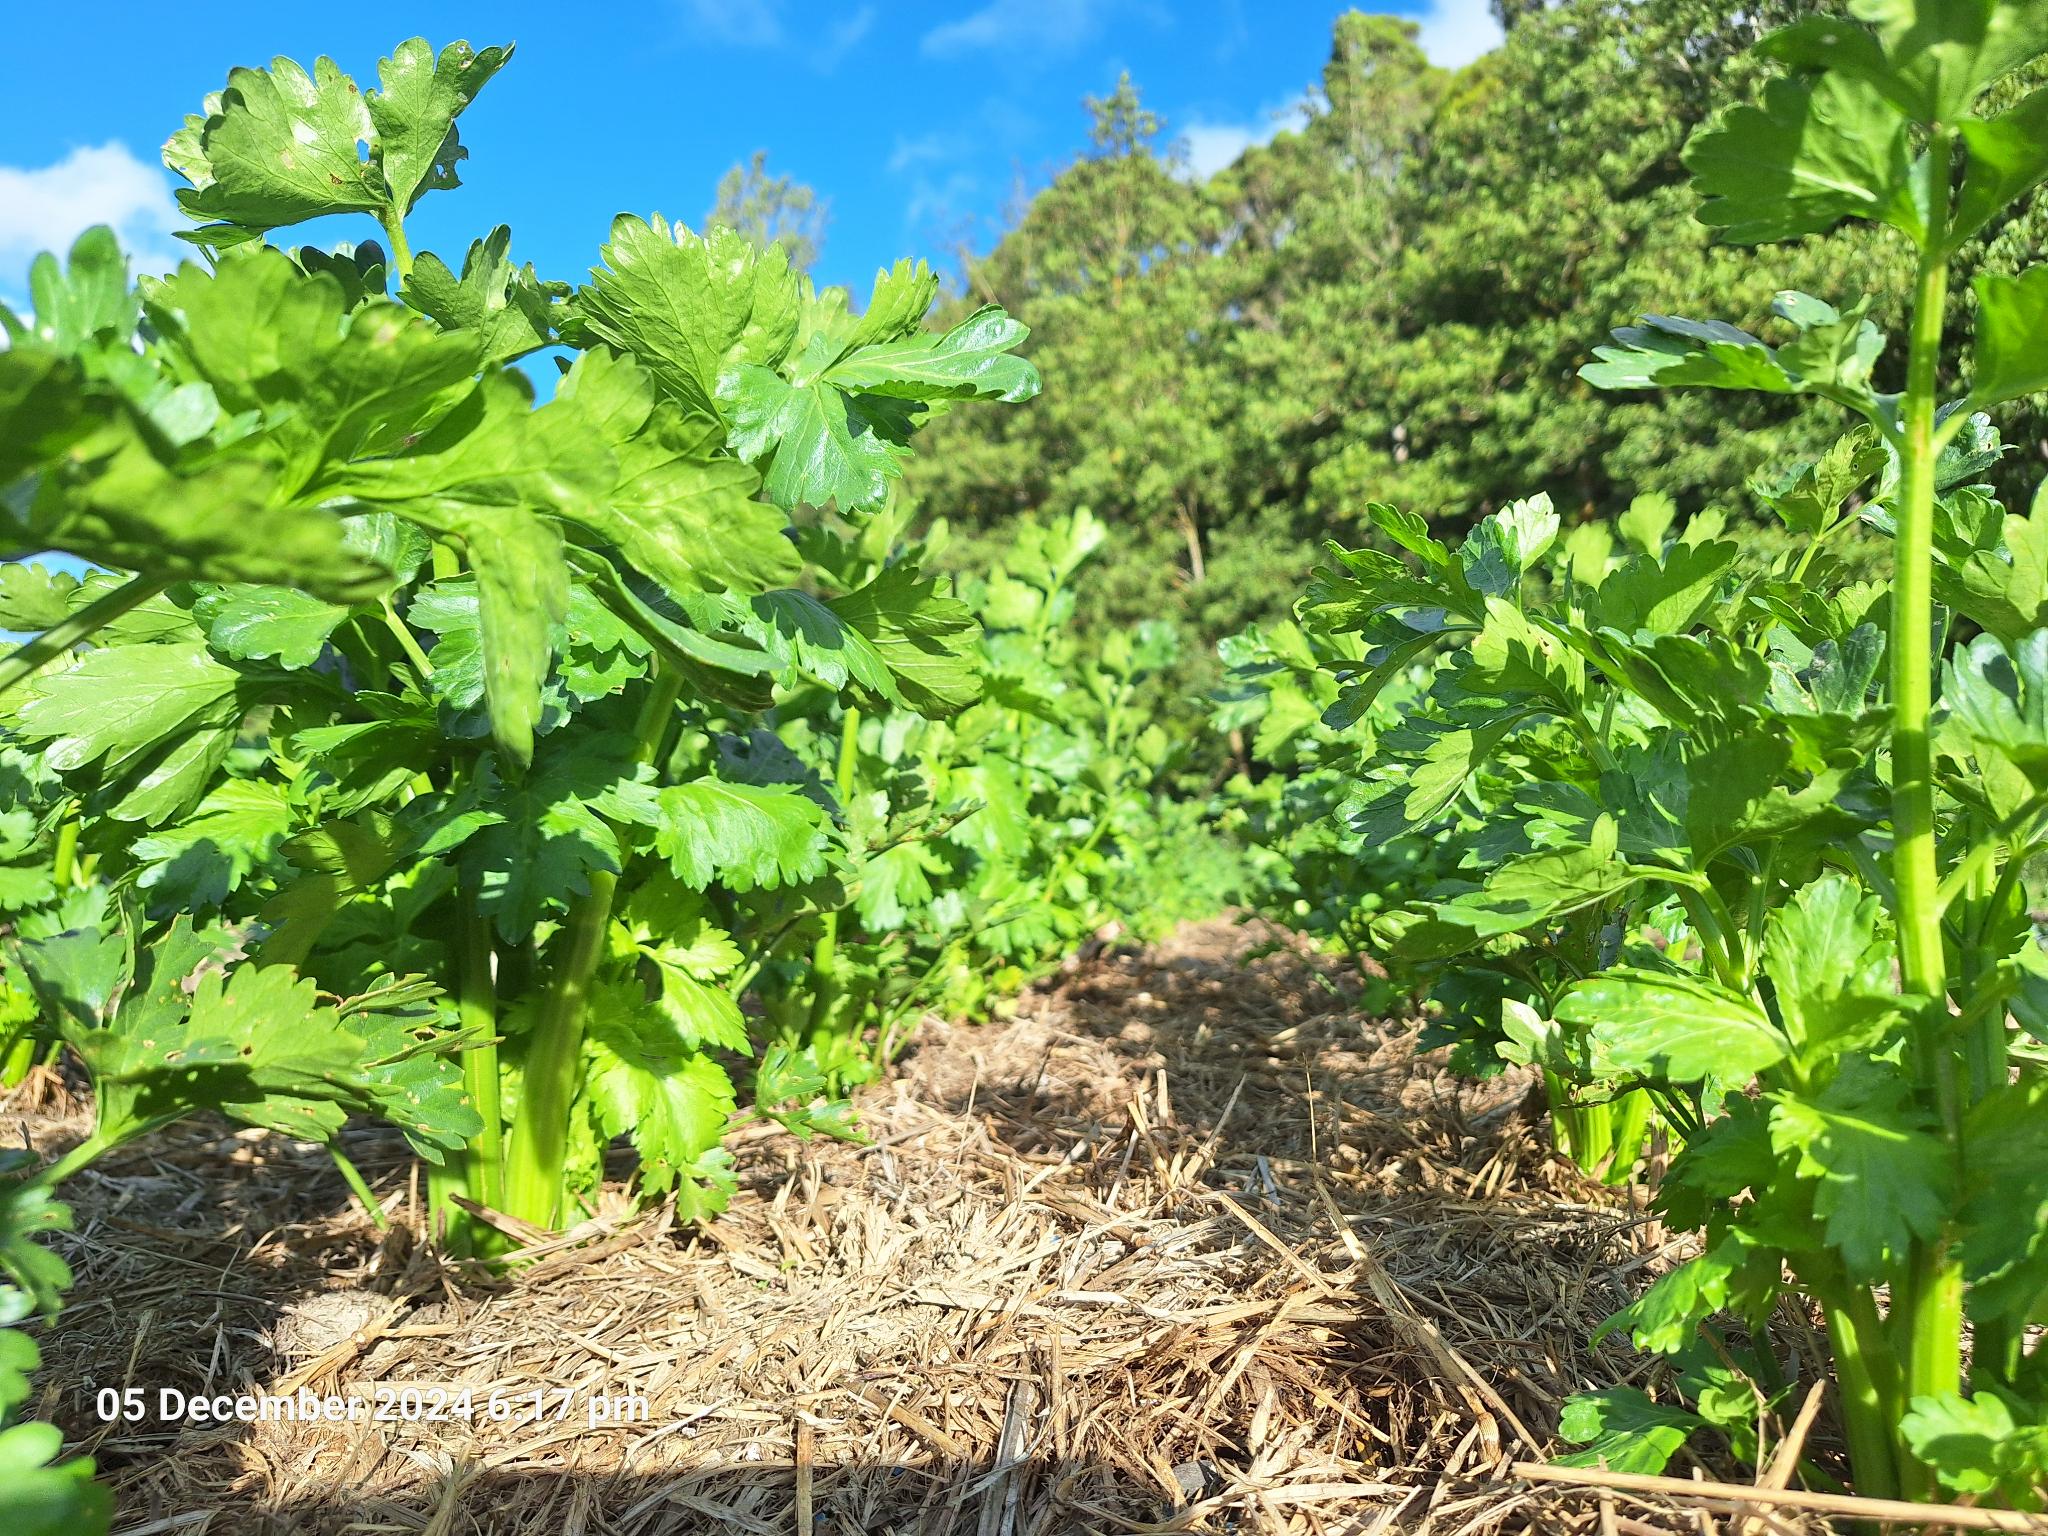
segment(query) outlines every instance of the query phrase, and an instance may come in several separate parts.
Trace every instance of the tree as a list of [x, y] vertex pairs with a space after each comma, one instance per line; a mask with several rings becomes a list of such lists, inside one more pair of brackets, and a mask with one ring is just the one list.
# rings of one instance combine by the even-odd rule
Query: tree
[[[1745, 479], [1819, 447], [1827, 428], [1810, 406], [1780, 397], [1596, 396], [1575, 374], [1611, 328], [1691, 302], [1773, 338], [1770, 301], [1784, 287], [1819, 293], [1900, 292], [1897, 248], [1865, 231], [1738, 257], [1693, 218], [1678, 152], [1719, 104], [1756, 93], [1759, 69], [1743, 52], [1760, 33], [1820, 8], [1816, 0], [1570, 0], [1525, 8], [1502, 48], [1453, 74], [1427, 62], [1411, 21], [1353, 13], [1338, 19], [1320, 85], [1298, 122], [1197, 186], [1160, 152], [1164, 126], [1127, 79], [1090, 103], [1090, 146], [1043, 188], [973, 273], [975, 290], [1024, 319], [1048, 390], [1033, 410], [940, 421], [947, 448], [912, 475], [928, 506], [969, 529], [997, 527], [1020, 511], [1088, 506], [1122, 535], [1085, 590], [1083, 610], [1114, 622], [1173, 612], [1206, 642], [1283, 609], [1321, 538], [1366, 535], [1365, 505], [1384, 500], [1454, 526], [1541, 491], [1573, 520], [1614, 516], [1645, 490], [1746, 517]], [[2008, 272], [2040, 257], [2048, 216], [2038, 196], [1986, 230], [1957, 262]], [[2008, 492], [2039, 470], [2048, 419], [2032, 407], [2006, 424], [2023, 448], [1996, 470]], [[1968, 284], [1958, 283], [1951, 323], [1966, 319]]]
[[829, 201], [820, 199], [814, 188], [785, 174], [773, 177], [767, 172], [767, 151], [758, 149], [747, 164], [735, 163], [722, 178], [705, 223], [730, 226], [761, 248], [777, 243], [785, 249], [791, 268], [808, 272], [818, 259], [830, 217]]

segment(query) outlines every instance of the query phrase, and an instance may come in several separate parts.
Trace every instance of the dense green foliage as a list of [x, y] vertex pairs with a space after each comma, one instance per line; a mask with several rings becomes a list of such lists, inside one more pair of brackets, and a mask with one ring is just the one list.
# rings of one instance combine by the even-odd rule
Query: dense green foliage
[[[860, 1135], [846, 1092], [882, 1067], [922, 1011], [980, 1015], [1105, 925], [1154, 926], [1252, 894], [1279, 914], [1385, 966], [1378, 997], [1424, 996], [1431, 1036], [1466, 1071], [1536, 1070], [1564, 1153], [1616, 1183], [1664, 1150], [1658, 1209], [1703, 1244], [1610, 1324], [1662, 1362], [1636, 1386], [1583, 1392], [1560, 1426], [1583, 1460], [1655, 1470], [1701, 1429], [1756, 1457], [1760, 1416], [1795, 1393], [1768, 1329], [1780, 1309], [1816, 1314], [1832, 1351], [1848, 1462], [1809, 1469], [1871, 1494], [2037, 1506], [2048, 1477], [2048, 965], [2034, 913], [2048, 830], [2048, 506], [2038, 486], [2048, 315], [2037, 190], [2048, 177], [2048, 2], [1855, 0], [1848, 18], [1801, 4], [1522, 6], [1508, 47], [1459, 76], [1429, 68], [1405, 23], [1347, 16], [1307, 120], [1203, 184], [1181, 177], [1130, 81], [1094, 103], [1096, 151], [1049, 187], [949, 309], [922, 263], [880, 272], [864, 305], [803, 275], [812, 206], [755, 162], [704, 231], [623, 214], [580, 285], [516, 266], [502, 226], [453, 263], [410, 248], [406, 216], [465, 159], [456, 121], [512, 51], [402, 44], [362, 92], [329, 61], [238, 71], [166, 147], [201, 259], [136, 283], [106, 230], [35, 266], [31, 316], [0, 315], [0, 625], [35, 637], [0, 662], [0, 1077], [63, 1058], [92, 1081], [95, 1131], [51, 1164], [0, 1163], [0, 1512], [13, 1530], [103, 1530], [107, 1501], [48, 1426], [15, 1422], [69, 1271], [35, 1236], [67, 1224], [55, 1187], [87, 1162], [196, 1111], [325, 1143], [355, 1114], [391, 1124], [429, 1167], [437, 1238], [480, 1262], [577, 1215], [627, 1148], [634, 1192], [702, 1220], [734, 1190], [726, 1133], [755, 1116], [802, 1135]], [[323, 253], [265, 237], [335, 213], [374, 221], [377, 239]], [[1182, 691], [1202, 662], [1183, 637], [1245, 620], [1204, 703]], [[1300, 594], [1309, 530], [1341, 534]], [[82, 557], [83, 580], [28, 562], [41, 549]]]
[[[0, 665], [0, 1057], [12, 1079], [38, 1054], [63, 1053], [92, 1081], [96, 1130], [53, 1164], [0, 1178], [0, 1442], [8, 1529], [86, 1530], [105, 1510], [84, 1461], [53, 1466], [55, 1431], [11, 1423], [36, 1353], [16, 1324], [53, 1308], [69, 1276], [28, 1234], [64, 1224], [49, 1191], [93, 1160], [197, 1110], [324, 1143], [355, 1113], [395, 1125], [428, 1164], [439, 1232], [454, 1251], [485, 1255], [572, 1218], [602, 1182], [608, 1143], [631, 1145], [636, 1190], [694, 1220], [718, 1211], [734, 1186], [723, 1138], [740, 1116], [769, 1116], [797, 1134], [859, 1135], [843, 1093], [876, 1069], [917, 1009], [983, 1010], [1112, 917], [1148, 876], [1215, 904], [1225, 872], [1154, 786], [1173, 754], [1134, 713], [1133, 690], [1172, 655], [1170, 633], [1085, 650], [1072, 641], [1070, 579], [1105, 537], [1085, 514], [1025, 528], [961, 597], [926, 571], [895, 487], [918, 429], [954, 404], [1033, 397], [1022, 326], [992, 306], [927, 329], [939, 282], [921, 262], [880, 273], [863, 309], [804, 278], [745, 182], [726, 190], [744, 230], [623, 215], [579, 288], [514, 265], [502, 226], [453, 263], [411, 251], [404, 220], [420, 195], [455, 183], [458, 116], [511, 53], [411, 42], [398, 48], [365, 94], [328, 62], [239, 71], [166, 148], [205, 259], [135, 284], [106, 229], [35, 265], [32, 316], [0, 315], [0, 625], [35, 636]], [[268, 232], [332, 213], [372, 217], [382, 238], [331, 252], [270, 246]], [[558, 380], [544, 403], [518, 363], [553, 347]], [[99, 567], [82, 581], [20, 557], [62, 551]]]
[[[2041, 699], [2048, 656], [2038, 464], [2018, 465], [2031, 510], [1998, 500], [2009, 454], [1992, 419], [2048, 385], [2048, 265], [1974, 277], [1966, 368], [1944, 357], [1950, 285], [1983, 233], [2048, 178], [2048, 86], [2017, 96], [2007, 77], [2048, 55], [2048, 5], [1865, 0], [1856, 22], [1811, 17], [1767, 35], [1756, 52], [1786, 72], [1691, 138], [1684, 152], [1703, 221], [1739, 245], [1817, 235], [1862, 220], [1895, 250], [1862, 268], [1866, 281], [1906, 269], [1906, 298], [1846, 285], [1837, 305], [1791, 290], [1773, 300], [1768, 342], [1732, 324], [1645, 314], [1582, 370], [1596, 389], [1704, 388], [1826, 400], [1865, 421], [1798, 469], [1749, 486], [1782, 535], [1776, 558], [1745, 557], [1718, 505], [1682, 520], [1666, 495], [1640, 495], [1616, 522], [1565, 530], [1547, 495], [1510, 503], [1450, 544], [1413, 513], [1368, 503], [1382, 546], [1331, 545], [1283, 645], [1251, 635], [1231, 651], [1269, 760], [1289, 735], [1308, 744], [1312, 784], [1365, 720], [1343, 822], [1363, 847], [1424, 849], [1370, 938], [1398, 973], [1423, 985], [1472, 1067], [1498, 1057], [1543, 1069], [1568, 1151], [1625, 1177], [1653, 1115], [1677, 1153], [1655, 1196], [1673, 1225], [1704, 1229], [1704, 1247], [1611, 1323], [1670, 1364], [1661, 1402], [1631, 1386], [1580, 1397], [1563, 1426], [1591, 1460], [1653, 1471], [1703, 1426], [1755, 1456], [1757, 1410], [1794, 1390], [1764, 1330], [1782, 1297], [1797, 1297], [1825, 1319], [1854, 1486], [1872, 1496], [1966, 1496], [2037, 1508], [2048, 1476], [2048, 1377], [2036, 1327], [2048, 1309], [2048, 1084], [2043, 1078], [2045, 958], [2031, 890], [2048, 840]], [[1846, 552], [1865, 530], [1890, 542], [1874, 582]], [[1907, 320], [1905, 367], [1886, 366], [1885, 302]], [[1338, 932], [1374, 903], [1337, 882]], [[1393, 722], [1379, 706], [1390, 687], [1410, 690]]]
[[[1646, 491], [1749, 519], [1746, 478], [1820, 450], [1834, 429], [1802, 400], [1599, 395], [1575, 376], [1616, 316], [1695, 305], [1754, 329], [1781, 288], [1829, 294], [1869, 286], [1879, 324], [1897, 324], [1909, 270], [1898, 248], [1864, 231], [1739, 256], [1693, 220], [1680, 148], [1714, 107], [1757, 90], [1758, 66], [1743, 50], [1764, 30], [1816, 7], [1798, 0], [1739, 6], [1719, 0], [1570, 1], [1526, 9], [1501, 49], [1453, 76], [1426, 64], [1405, 21], [1352, 14], [1338, 21], [1329, 62], [1301, 121], [1203, 183], [1178, 177], [1169, 137], [1126, 90], [1096, 105], [1095, 148], [1035, 196], [1018, 225], [966, 274], [970, 302], [999, 302], [1029, 325], [1047, 396], [1029, 412], [961, 416], [934, 429], [944, 448], [909, 477], [921, 496], [968, 531], [999, 528], [1017, 510], [1088, 506], [1118, 532], [1124, 554], [1093, 579], [1083, 609], [1116, 622], [1175, 614], [1208, 644], [1282, 611], [1323, 536], [1363, 536], [1365, 502], [1382, 499], [1454, 528], [1530, 494], [1548, 494], [1566, 524], [1617, 515]], [[2015, 270], [2041, 254], [2048, 218], [2037, 198], [2003, 212], [1957, 253], [1957, 266]], [[2048, 435], [2035, 407], [2003, 423], [2016, 452], [1993, 474], [2003, 494], [2017, 494]], [[1968, 299], [1950, 304], [1952, 328], [1967, 322]]]

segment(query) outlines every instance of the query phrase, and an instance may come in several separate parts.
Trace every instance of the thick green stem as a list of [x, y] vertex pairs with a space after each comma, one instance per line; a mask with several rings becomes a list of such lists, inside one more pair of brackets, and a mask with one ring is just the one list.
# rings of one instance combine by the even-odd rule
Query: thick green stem
[[[1961, 944], [1957, 996], [1971, 1000], [1998, 964], [1997, 946], [1990, 940], [2018, 915], [2012, 911], [2018, 890], [2018, 876], [2024, 861], [2020, 848], [2011, 848], [2004, 870], [1994, 870], [1987, 862], [1975, 865], [1960, 891], [1966, 903], [1965, 941]], [[2007, 1070], [2006, 1009], [2002, 1005], [1981, 1010], [1981, 1015], [1963, 1031], [1967, 1100], [1972, 1106], [2005, 1082]], [[1993, 830], [1981, 834], [1978, 845], [2005, 846]]]
[[5, 1036], [4, 1054], [0, 1054], [0, 1089], [10, 1089], [20, 1086], [36, 1062], [37, 1042], [24, 1025], [16, 1032], [12, 1032]]
[[1639, 1089], [1624, 1091], [1602, 1102], [1573, 1103], [1570, 1085], [1546, 1067], [1542, 1076], [1550, 1102], [1553, 1144], [1585, 1172], [1612, 1186], [1629, 1181], [1650, 1125], [1652, 1106], [1648, 1093]]
[[390, 246], [390, 257], [391, 267], [402, 284], [413, 268], [413, 258], [409, 243], [404, 231], [402, 214], [397, 209], [389, 209], [380, 220]]
[[[841, 912], [836, 908], [823, 915], [820, 935], [813, 949], [813, 1001], [808, 1015], [808, 1033], [814, 1039], [829, 1025], [841, 997], [837, 951]], [[835, 773], [835, 790], [842, 810], [849, 804], [853, 791], [858, 759], [858, 737], [861, 721], [860, 709], [848, 706], [843, 716]]]
[[461, 915], [463, 952], [462, 988], [458, 1002], [460, 1022], [465, 1032], [481, 1035], [484, 1040], [463, 1053], [464, 1088], [483, 1124], [469, 1154], [476, 1168], [471, 1187], [477, 1200], [496, 1209], [504, 1196], [504, 1143], [499, 1050], [496, 1037], [497, 1005], [490, 920], [466, 903]]
[[54, 1162], [38, 1172], [31, 1181], [34, 1186], [46, 1190], [53, 1189], [98, 1159], [149, 1127], [132, 1130], [126, 1135], [110, 1136], [97, 1131]]
[[52, 861], [52, 879], [60, 891], [70, 888], [77, 883], [77, 851], [82, 822], [78, 803], [74, 800], [67, 805], [59, 825]]
[[[1909, 382], [1904, 405], [1901, 489], [1899, 495], [1889, 663], [1894, 722], [1892, 738], [1893, 883], [1903, 985], [1939, 1006], [1947, 990], [1940, 922], [1941, 896], [1938, 876], [1930, 724], [1932, 704], [1932, 606], [1931, 579], [1936, 459], [1934, 432], [1936, 373], [1946, 278], [1946, 257], [1930, 252], [1921, 262], [1909, 358]], [[1932, 1069], [1936, 1055], [1944, 1054], [1938, 1018], [1930, 1017], [1921, 1027], [1923, 1066]]]
[[1868, 1318], [1859, 1319], [1850, 1309], [1829, 1304], [1823, 1309], [1841, 1397], [1841, 1413], [1858, 1495], [1874, 1498], [1899, 1498], [1900, 1484], [1895, 1457], [1895, 1426], [1899, 1406], [1883, 1388], [1877, 1359], [1883, 1349], [1873, 1307]]
[[100, 629], [163, 590], [168, 582], [159, 578], [139, 576], [99, 598], [21, 646], [0, 661], [0, 694], [18, 685], [43, 666], [65, 653]]
[[465, 1095], [482, 1124], [472, 1143], [430, 1173], [430, 1206], [452, 1253], [477, 1255], [497, 1242], [495, 1230], [479, 1222], [449, 1198], [458, 1194], [493, 1209], [503, 1209], [505, 1160], [493, 939], [490, 921], [478, 911], [474, 892], [466, 889], [458, 894], [456, 968], [458, 1018], [464, 1035], [484, 1043], [471, 1045], [461, 1057]]
[[[1948, 272], [1945, 230], [1938, 226], [1923, 249], [1917, 275], [1900, 437], [1901, 467], [1889, 663], [1894, 724], [1892, 736], [1893, 886], [1902, 986], [1920, 999], [1914, 1054], [1918, 1071], [1935, 1089], [1944, 1131], [1955, 1145], [1960, 1128], [1956, 1059], [1949, 1032], [1948, 989], [1942, 934], [1931, 739], [1933, 603], [1931, 589], [1937, 443], [1935, 419], [1939, 356]], [[1903, 1398], [1957, 1392], [1961, 1382], [1962, 1276], [1945, 1233], [1915, 1243], [1907, 1259], [1905, 1285], [1894, 1289], [1891, 1329], [1904, 1357]], [[1937, 130], [1928, 148], [1928, 210], [1945, 225], [1953, 142], [1948, 130]], [[1897, 1445], [1898, 1492], [1907, 1497], [1932, 1497], [1937, 1490], [1929, 1471]], [[1876, 1493], [1858, 1463], [1859, 1492]]]
[[618, 878], [607, 871], [592, 874], [588, 892], [572, 904], [560, 941], [562, 949], [532, 1027], [516, 1113], [506, 1151], [504, 1211], [519, 1219], [547, 1229], [557, 1227], [563, 1218], [567, 1150], [573, 1105], [580, 1079], [584, 1016], [590, 983], [603, 950]]
[[[557, 944], [554, 966], [530, 1032], [521, 1082], [521, 1095], [505, 1149], [504, 1212], [541, 1227], [556, 1227], [563, 1217], [568, 1142], [575, 1097], [580, 1083], [585, 1011], [592, 981], [604, 951], [619, 876], [601, 870], [591, 875], [588, 892], [572, 904]], [[670, 669], [656, 674], [637, 723], [638, 762], [654, 762], [665, 739], [680, 690], [680, 675]]]

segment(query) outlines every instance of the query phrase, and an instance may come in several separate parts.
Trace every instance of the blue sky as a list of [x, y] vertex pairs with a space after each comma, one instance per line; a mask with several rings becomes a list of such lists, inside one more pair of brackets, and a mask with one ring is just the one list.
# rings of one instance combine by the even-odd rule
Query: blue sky
[[[414, 244], [453, 256], [496, 221], [513, 225], [515, 255], [550, 277], [580, 279], [617, 211], [659, 211], [697, 225], [725, 168], [760, 149], [831, 202], [819, 278], [864, 287], [875, 268], [902, 255], [926, 255], [948, 269], [962, 239], [984, 249], [1018, 202], [1086, 144], [1083, 96], [1105, 92], [1127, 68], [1188, 150], [1191, 175], [1215, 170], [1274, 127], [1319, 75], [1339, 5], [1321, 0], [967, 0], [953, 6], [893, 0], [647, 0], [623, 5], [505, 3], [308, 7], [281, 1], [210, 0], [205, 7], [57, 2], [20, 8], [10, 21], [0, 76], [0, 295], [20, 295], [29, 257], [94, 222], [112, 222], [148, 267], [176, 254], [178, 218], [157, 148], [233, 65], [329, 53], [362, 81], [404, 36], [518, 43], [518, 55], [464, 118], [464, 188], [427, 197], [414, 217]], [[1441, 63], [1463, 63], [1498, 38], [1484, 0], [1385, 0], [1423, 21], [1425, 45]]]

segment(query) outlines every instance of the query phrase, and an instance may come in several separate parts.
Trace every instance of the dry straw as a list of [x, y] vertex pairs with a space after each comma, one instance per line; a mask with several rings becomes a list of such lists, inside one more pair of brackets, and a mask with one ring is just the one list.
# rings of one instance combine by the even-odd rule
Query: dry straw
[[[1137, 1533], [1811, 1532], [1836, 1506], [1784, 1494], [1785, 1457], [1745, 1503], [1733, 1465], [1680, 1464], [1678, 1479], [1552, 1478], [1558, 1407], [1574, 1389], [1626, 1378], [1660, 1389], [1647, 1363], [1614, 1341], [1591, 1353], [1593, 1327], [1681, 1248], [1646, 1215], [1547, 1157], [1520, 1079], [1462, 1082], [1414, 1051], [1412, 1028], [1363, 1018], [1353, 977], [1277, 932], [1216, 921], [1137, 953], [1098, 947], [997, 1025], [924, 1028], [895, 1076], [861, 1098], [868, 1145], [801, 1144], [763, 1130], [742, 1139], [743, 1194], [723, 1218], [697, 1233], [609, 1204], [507, 1282], [446, 1265], [415, 1234], [419, 1197], [401, 1146], [367, 1130], [348, 1142], [395, 1221], [381, 1240], [316, 1149], [204, 1127], [164, 1135], [75, 1182], [77, 1301], [48, 1341], [50, 1410], [113, 1471], [128, 1536], [339, 1536], [345, 1532], [576, 1536]], [[469, 1390], [475, 1403], [545, 1394], [546, 1422], [100, 1423], [92, 1415], [100, 1388], [223, 1392]], [[24, 1134], [53, 1147], [79, 1131], [67, 1105], [15, 1102]], [[1814, 1415], [1764, 1428], [1824, 1461], [1840, 1453]], [[591, 1400], [644, 1400], [645, 1421], [589, 1424]], [[1811, 1335], [1792, 1320], [1784, 1347], [1812, 1351]]]

